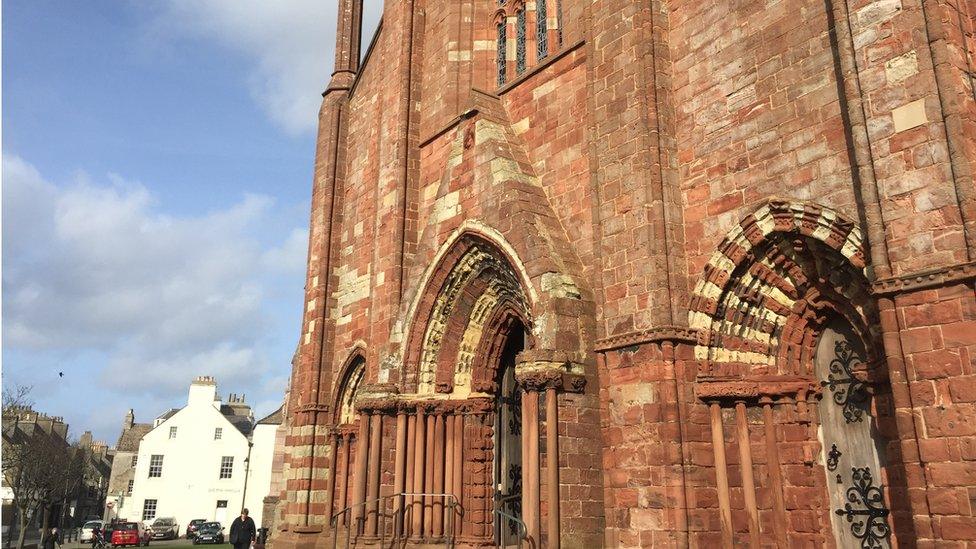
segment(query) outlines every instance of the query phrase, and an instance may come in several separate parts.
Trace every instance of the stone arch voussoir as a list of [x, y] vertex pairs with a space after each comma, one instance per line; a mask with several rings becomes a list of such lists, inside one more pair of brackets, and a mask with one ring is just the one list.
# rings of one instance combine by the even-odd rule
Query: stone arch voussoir
[[[492, 335], [517, 319], [528, 331], [527, 348], [561, 352], [567, 356], [583, 356], [586, 336], [579, 327], [584, 326], [585, 307], [565, 303], [580, 301], [580, 293], [571, 277], [551, 272], [530, 274], [521, 260], [522, 254], [499, 232], [473, 221], [462, 224], [440, 248], [420, 281], [403, 317], [407, 319], [401, 351], [403, 359], [403, 382], [407, 391], [451, 393], [454, 388], [452, 382], [457, 372], [444, 372], [444, 368], [466, 368], [480, 369], [485, 366], [482, 355], [498, 344]], [[469, 372], [469, 382], [481, 389], [489, 384], [490, 374]]]
[[770, 200], [746, 217], [726, 235], [709, 260], [692, 294], [689, 311], [689, 323], [699, 334], [695, 351], [700, 367], [699, 374], [709, 376], [809, 374], [810, 360], [821, 329], [830, 315], [841, 315], [861, 330], [866, 340], [870, 339], [868, 318], [874, 311], [865, 274], [864, 238], [858, 226], [833, 210], [816, 204], [794, 201]]

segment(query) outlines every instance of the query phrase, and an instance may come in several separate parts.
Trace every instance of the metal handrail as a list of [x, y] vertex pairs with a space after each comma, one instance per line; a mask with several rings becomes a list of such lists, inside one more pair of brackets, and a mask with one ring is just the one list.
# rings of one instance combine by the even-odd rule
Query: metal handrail
[[[500, 518], [509, 520], [515, 522], [518, 528], [518, 536], [517, 540], [519, 549], [521, 549], [524, 541], [528, 539], [528, 535], [527, 526], [523, 520], [502, 510], [502, 504], [512, 500], [521, 498], [521, 494], [515, 494], [502, 497], [495, 496], [494, 514]], [[501, 547], [502, 540], [499, 539], [496, 546]]]
[[[457, 496], [449, 493], [427, 493], [402, 492], [374, 498], [348, 506], [330, 516], [330, 525], [333, 530], [333, 549], [337, 548], [338, 538], [337, 519], [362, 505], [364, 511], [356, 519], [356, 525], [352, 525], [352, 520], [346, 525], [347, 535], [345, 545], [348, 549], [352, 536], [347, 533], [351, 527], [355, 526], [357, 535], [362, 535], [367, 512], [366, 505], [377, 504], [377, 520], [382, 519], [382, 523], [376, 526], [380, 534], [380, 546], [384, 546], [386, 539], [386, 505], [378, 505], [384, 501], [399, 498], [415, 497], [430, 498], [443, 498], [447, 500], [443, 506], [449, 510], [448, 517], [449, 524], [444, 527], [445, 547], [454, 547], [455, 526], [455, 509], [460, 507]], [[399, 512], [404, 518], [414, 506], [403, 501]], [[396, 522], [393, 539], [397, 539]], [[403, 520], [399, 525], [403, 525], [407, 522]]]

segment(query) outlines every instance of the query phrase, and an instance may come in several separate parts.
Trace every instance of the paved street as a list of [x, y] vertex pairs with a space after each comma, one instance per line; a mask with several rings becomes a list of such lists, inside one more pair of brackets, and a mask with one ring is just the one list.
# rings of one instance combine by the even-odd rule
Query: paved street
[[[174, 540], [152, 540], [149, 547], [160, 546], [164, 546], [170, 549], [175, 549], [178, 547], [191, 547], [193, 543], [183, 538], [179, 538]], [[62, 545], [62, 549], [90, 549], [90, 543], [69, 542]], [[230, 547], [229, 543], [221, 545], [211, 545], [195, 546], [198, 547], [203, 547], [221, 549], [225, 549]]]

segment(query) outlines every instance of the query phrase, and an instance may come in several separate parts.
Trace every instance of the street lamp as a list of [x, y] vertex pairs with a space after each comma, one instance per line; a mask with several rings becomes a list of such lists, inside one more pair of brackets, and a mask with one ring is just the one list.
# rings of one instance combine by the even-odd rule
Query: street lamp
[[245, 473], [243, 490], [241, 508], [242, 513], [246, 505], [246, 501], [247, 485], [249, 474], [249, 464], [251, 452], [253, 446], [253, 442], [248, 441], [248, 452], [247, 456], [244, 461], [245, 467]]

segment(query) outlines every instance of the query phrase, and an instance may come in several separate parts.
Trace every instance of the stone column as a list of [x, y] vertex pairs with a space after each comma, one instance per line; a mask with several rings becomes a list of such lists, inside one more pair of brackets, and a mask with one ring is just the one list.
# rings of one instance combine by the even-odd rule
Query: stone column
[[527, 429], [523, 432], [526, 453], [523, 457], [523, 516], [531, 543], [535, 546], [539, 547], [541, 534], [540, 519], [541, 510], [540, 501], [540, 468], [539, 435], [539, 392], [533, 388], [523, 392], [523, 423]]
[[766, 466], [769, 473], [769, 482], [773, 497], [774, 522], [774, 530], [777, 542], [782, 547], [787, 547], [786, 529], [788, 524], [787, 520], [783, 490], [783, 484], [776, 432], [772, 407], [772, 399], [768, 397], [762, 397], [759, 402], [763, 406], [766, 452]]
[[383, 415], [375, 410], [370, 417], [370, 439], [368, 459], [368, 474], [367, 481], [368, 491], [367, 495], [369, 502], [365, 507], [366, 517], [366, 535], [372, 537], [377, 536], [377, 530], [379, 507], [378, 499], [380, 490], [381, 448], [382, 421]]
[[[435, 418], [433, 449], [434, 453], [433, 462], [433, 475], [431, 492], [437, 494], [443, 493], [444, 486], [445, 440], [444, 417], [443, 413], [438, 413]], [[433, 496], [431, 504], [432, 537], [437, 538], [443, 535], [443, 497]]]
[[738, 443], [743, 492], [747, 514], [749, 518], [750, 546], [756, 549], [760, 548], [760, 535], [759, 518], [753, 469], [750, 439], [746, 414], [746, 406], [744, 402], [738, 400], [735, 407]]
[[547, 499], [549, 512], [546, 527], [549, 547], [560, 547], [560, 517], [558, 423], [558, 392], [572, 390], [578, 392], [585, 386], [585, 379], [581, 374], [583, 369], [566, 360], [557, 360], [557, 356], [535, 356], [529, 352], [523, 352], [516, 367], [516, 379], [524, 389], [522, 401], [523, 451], [523, 484], [522, 511], [531, 544], [538, 548], [541, 544], [541, 508], [540, 485], [541, 469], [540, 465], [539, 396], [541, 391], [546, 391], [547, 455]]
[[362, 533], [360, 526], [363, 516], [364, 508], [363, 504], [366, 498], [367, 459], [369, 434], [369, 415], [365, 413], [359, 413], [359, 432], [357, 440], [356, 463], [354, 481], [354, 487], [350, 527], [356, 535]]
[[[424, 411], [421, 407], [418, 407], [415, 423], [416, 439], [414, 449], [413, 472], [413, 484], [412, 489], [414, 493], [423, 492], [425, 472], [424, 464], [425, 450], [426, 421]], [[423, 535], [423, 498], [414, 495], [411, 499], [412, 505], [411, 518], [412, 522], [411, 531], [411, 539], [419, 540]]]
[[727, 549], [733, 549], [733, 530], [731, 512], [730, 494], [725, 449], [724, 434], [720, 404], [716, 402], [710, 402], [710, 411], [712, 442], [717, 488], [719, 500], [719, 506], [722, 537], [722, 548]]
[[453, 515], [452, 522], [454, 529], [454, 537], [461, 535], [462, 516], [460, 506], [463, 496], [462, 492], [463, 480], [462, 476], [464, 455], [463, 450], [464, 439], [463, 434], [463, 423], [464, 417], [460, 414], [456, 414], [453, 418], [453, 436], [455, 443], [453, 449], [454, 450], [452, 461], [454, 471], [453, 474], [453, 482], [451, 493], [454, 494], [456, 504], [453, 508]]
[[[443, 469], [444, 475], [444, 479], [442, 492], [448, 494], [453, 493], [454, 479], [454, 449], [455, 441], [453, 429], [454, 419], [455, 415], [445, 415], [444, 422], [445, 439], [444, 444], [444, 464]], [[443, 533], [446, 538], [450, 538], [452, 533], [451, 526], [451, 520], [450, 513], [452, 508], [450, 499], [446, 497], [442, 498], [443, 504], [442, 520], [443, 522]]]
[[[427, 415], [425, 428], [427, 444], [424, 449], [424, 477], [423, 492], [429, 495], [433, 490], [434, 462], [435, 436], [435, 426], [434, 428], [435, 418], [431, 415]], [[428, 538], [431, 536], [433, 524], [432, 507], [433, 501], [430, 496], [423, 496], [423, 509], [424, 513], [423, 522], [423, 537]]]
[[[408, 426], [405, 412], [402, 408], [398, 410], [396, 418], [396, 434], [394, 474], [394, 486], [393, 490], [394, 494], [400, 494], [405, 491], [406, 479], [406, 447]], [[394, 525], [393, 537], [398, 538], [403, 534], [403, 508], [404, 501], [402, 496], [395, 496], [393, 505]]]
[[[353, 439], [353, 435], [349, 431], [342, 434], [341, 457], [341, 469], [342, 475], [341, 479], [336, 478], [339, 483], [336, 508], [333, 513], [339, 512], [347, 507], [348, 497], [349, 474], [350, 468], [349, 469]], [[339, 525], [346, 526], [346, 514], [344, 513], [338, 517]]]
[[[405, 492], [409, 494], [415, 491], [414, 484], [415, 480], [415, 468], [414, 464], [415, 460], [417, 437], [416, 431], [417, 419], [417, 415], [409, 415], [407, 418], [407, 435], [405, 474], [405, 484], [404, 488]], [[405, 537], [410, 536], [413, 531], [411, 526], [414, 510], [412, 496], [406, 496], [404, 502], [405, 509], [403, 529], [402, 535]]]
[[331, 516], [336, 512], [335, 499], [335, 489], [338, 481], [336, 468], [338, 461], [338, 456], [340, 445], [340, 434], [334, 431], [330, 434], [331, 444], [329, 471], [329, 478], [327, 486], [326, 499], [326, 503], [327, 515], [326, 520], [329, 527], [331, 527]]
[[546, 446], [547, 456], [547, 498], [548, 510], [547, 525], [548, 547], [557, 549], [560, 545], [559, 521], [560, 513], [559, 495], [558, 434], [558, 416], [557, 393], [555, 387], [549, 386], [546, 390], [546, 434], [547, 442]]

